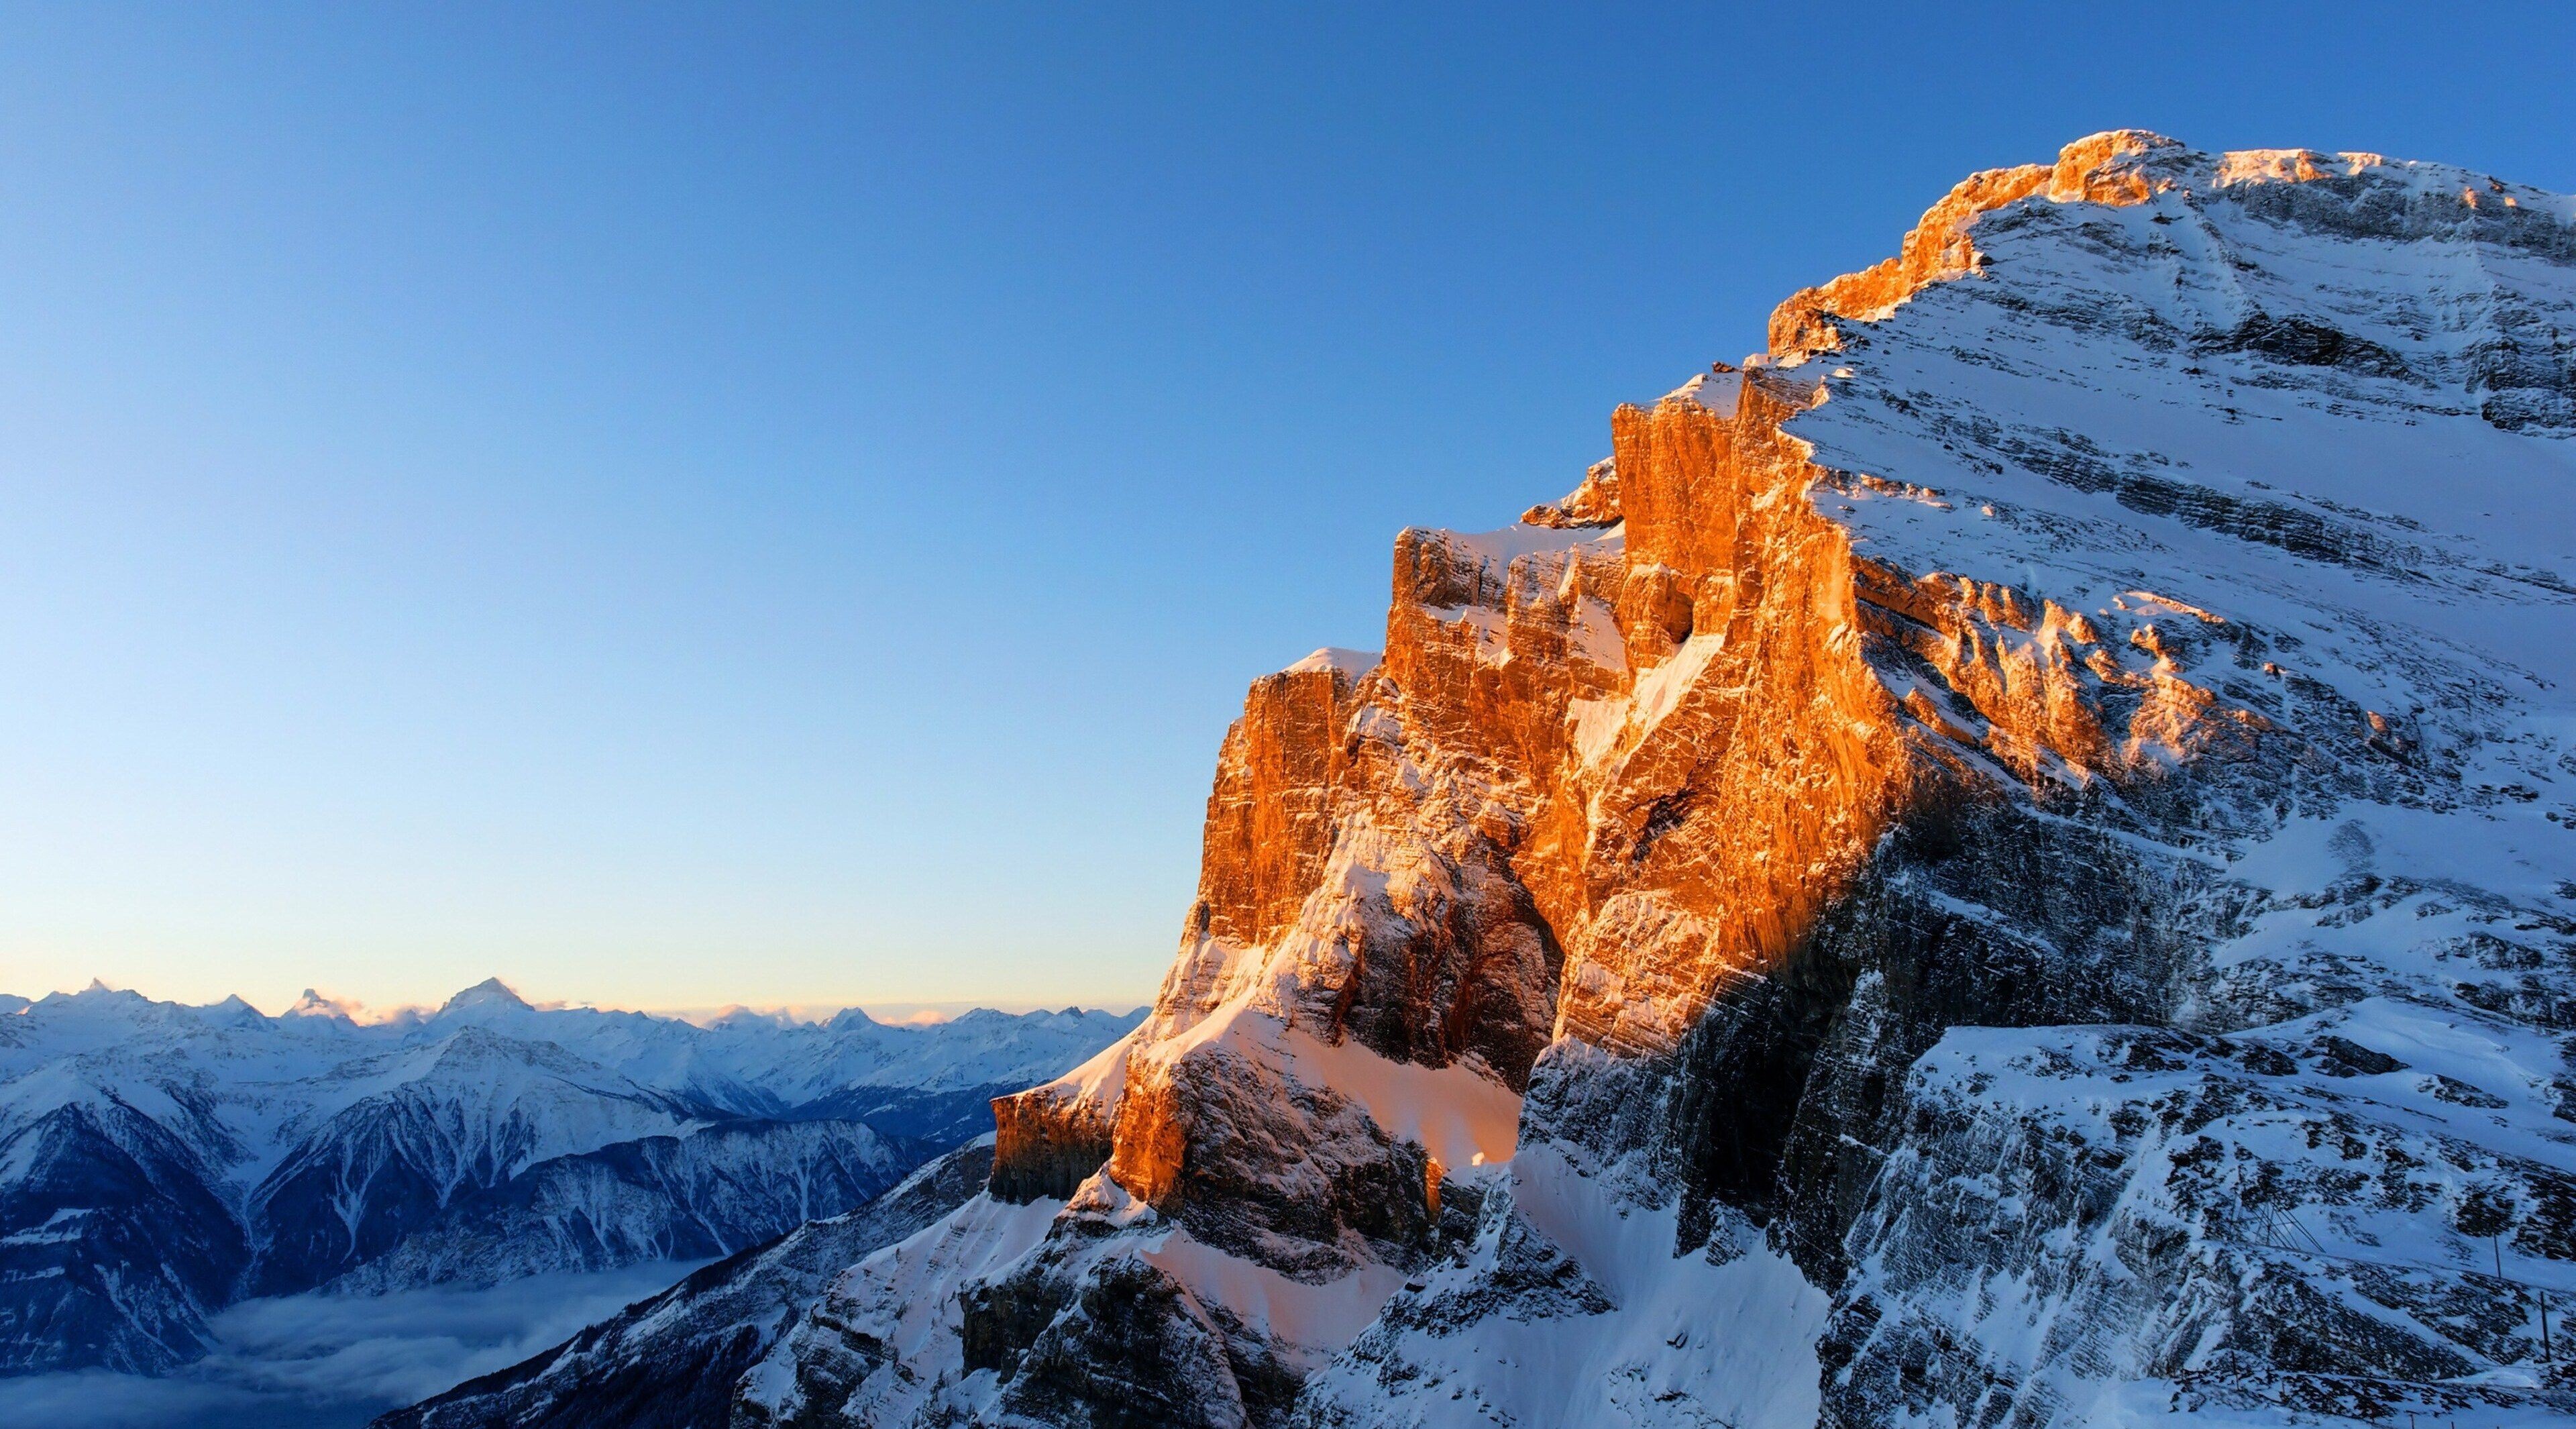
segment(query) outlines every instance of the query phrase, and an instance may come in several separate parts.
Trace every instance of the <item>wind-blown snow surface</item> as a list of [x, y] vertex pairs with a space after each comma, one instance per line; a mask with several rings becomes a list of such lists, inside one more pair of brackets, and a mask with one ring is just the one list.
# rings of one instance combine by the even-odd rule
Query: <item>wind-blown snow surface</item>
[[531, 1275], [718, 1257], [867, 1201], [935, 1152], [990, 1127], [989, 1098], [1056, 1074], [1116, 1039], [1136, 1018], [1075, 1010], [1014, 1016], [983, 1011], [927, 1027], [884, 1027], [853, 1010], [816, 1025], [739, 1014], [707, 1027], [644, 1014], [532, 1008], [495, 981], [460, 994], [436, 1013], [359, 1025], [315, 997], [272, 1019], [238, 1001], [192, 1008], [98, 987], [24, 1003], [0, 1017], [0, 1373], [90, 1367], [155, 1374], [189, 1361], [211, 1346], [208, 1317], [243, 1296], [496, 1285]]

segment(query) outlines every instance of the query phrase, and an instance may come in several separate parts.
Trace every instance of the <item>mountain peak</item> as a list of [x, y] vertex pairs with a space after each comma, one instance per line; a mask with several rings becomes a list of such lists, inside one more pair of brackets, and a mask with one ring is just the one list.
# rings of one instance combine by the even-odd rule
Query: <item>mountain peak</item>
[[[2411, 242], [2431, 236], [2564, 257], [2576, 200], [2444, 164], [2392, 159], [2374, 153], [2279, 149], [2206, 152], [2152, 131], [2125, 129], [2092, 134], [2063, 147], [2054, 162], [1990, 169], [1971, 175], [1925, 212], [1893, 258], [1794, 294], [1774, 311], [1769, 324], [1770, 358], [1788, 366], [1843, 346], [1844, 324], [1875, 324], [1926, 286], [1983, 272], [1983, 255], [1969, 229], [1986, 213], [2028, 203], [2122, 208], [2151, 204], [2171, 196], [2186, 210], [2224, 201], [2245, 212], [2264, 214], [2311, 234]], [[2505, 403], [2509, 420], [2522, 403]], [[2394, 268], [2385, 275], [2407, 282]]]
[[110, 987], [101, 978], [93, 977], [90, 983], [76, 993], [51, 993], [46, 1001], [57, 998], [86, 1004], [108, 1003], [127, 1004], [142, 1004], [151, 1001], [138, 992]]
[[326, 997], [313, 988], [304, 989], [298, 999], [280, 1016], [288, 1018], [334, 1018], [354, 1022], [354, 1005]]
[[202, 1008], [202, 1015], [210, 1025], [254, 1028], [266, 1025], [269, 1019], [238, 994], [231, 994], [219, 1002]]
[[523, 1011], [533, 1010], [531, 1005], [495, 975], [452, 996], [441, 1008], [439, 1016], [486, 1008]]

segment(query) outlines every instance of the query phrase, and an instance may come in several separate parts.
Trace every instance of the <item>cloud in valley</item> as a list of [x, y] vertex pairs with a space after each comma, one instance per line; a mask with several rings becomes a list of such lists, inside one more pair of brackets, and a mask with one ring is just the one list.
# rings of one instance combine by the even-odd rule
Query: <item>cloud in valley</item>
[[244, 1302], [215, 1318], [218, 1346], [205, 1360], [170, 1378], [156, 1379], [94, 1371], [16, 1378], [0, 1401], [0, 1429], [339, 1429], [520, 1361], [677, 1280], [702, 1262], [652, 1264], [603, 1273], [547, 1275], [487, 1290], [420, 1290], [362, 1299], [314, 1294]]

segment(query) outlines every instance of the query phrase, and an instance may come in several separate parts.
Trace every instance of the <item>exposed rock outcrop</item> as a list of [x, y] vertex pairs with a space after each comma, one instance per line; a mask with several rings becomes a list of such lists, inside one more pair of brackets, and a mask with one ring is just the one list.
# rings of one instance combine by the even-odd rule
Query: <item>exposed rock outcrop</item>
[[1509, 532], [1399, 536], [1384, 657], [1320, 656], [1257, 683], [1221, 754], [1198, 899], [1154, 1014], [1119, 1048], [1006, 1106], [993, 1197], [849, 1275], [783, 1346], [754, 1422], [1145, 1424], [2088, 1424], [2162, 1412], [2242, 1419], [2464, 1410], [2539, 1419], [2576, 1411], [2538, 1340], [2539, 1291], [2576, 1292], [2576, 1082], [2563, 1045], [2576, 1011], [2576, 549], [2575, 204], [2453, 169], [2298, 151], [2210, 155], [2124, 131], [1961, 184], [1882, 265], [1795, 295], [1772, 317], [1771, 351], [1612, 418], [1613, 457]]

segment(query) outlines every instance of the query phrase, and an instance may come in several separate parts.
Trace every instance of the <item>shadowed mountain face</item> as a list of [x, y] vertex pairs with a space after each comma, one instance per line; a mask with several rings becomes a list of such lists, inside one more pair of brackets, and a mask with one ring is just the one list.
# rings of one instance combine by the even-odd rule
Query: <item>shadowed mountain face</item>
[[2126, 131], [1960, 184], [1882, 265], [1795, 295], [1773, 315], [1769, 351], [1612, 417], [1612, 457], [1511, 531], [1400, 535], [1384, 653], [1324, 652], [1256, 683], [1219, 753], [1198, 896], [1152, 1016], [1076, 1072], [1002, 1102], [992, 1187], [942, 1221], [840, 1276], [741, 1382], [735, 1425], [2121, 1425], [2171, 1415], [2211, 1422], [2562, 1422], [2576, 1407], [2540, 1340], [2537, 1291], [2576, 1297], [2576, 638], [2576, 202], [2445, 167], [2292, 151], [2212, 155]]
[[201, 1333], [206, 1309], [225, 1302], [251, 1259], [249, 1238], [193, 1149], [132, 1106], [112, 1102], [57, 1106], [16, 1129], [4, 1144], [8, 1179], [0, 1188], [0, 1224], [13, 1228], [0, 1247], [0, 1352], [15, 1366], [49, 1366], [84, 1347], [107, 1368], [151, 1373], [168, 1367]]
[[904, 1240], [947, 1215], [983, 1189], [991, 1167], [990, 1139], [980, 1138], [925, 1165], [859, 1211], [810, 1222], [776, 1241], [702, 1269], [681, 1283], [529, 1361], [376, 1421], [378, 1429], [480, 1429], [501, 1424], [520, 1429], [702, 1429], [727, 1423], [737, 1383], [831, 1279], [878, 1249]]
[[102, 988], [25, 1003], [0, 1016], [0, 1373], [99, 1367], [154, 1375], [188, 1362], [207, 1348], [207, 1316], [240, 1298], [317, 1289], [364, 1293], [434, 1285], [485, 1287], [536, 1274], [722, 1256], [865, 1204], [933, 1155], [990, 1129], [989, 1099], [1079, 1063], [1134, 1023], [1102, 1013], [976, 1014], [924, 1028], [884, 1027], [853, 1011], [817, 1027], [741, 1015], [709, 1028], [639, 1014], [533, 1009], [495, 981], [460, 994], [436, 1013], [359, 1026], [316, 998], [274, 1020], [239, 1002], [188, 1008]]

